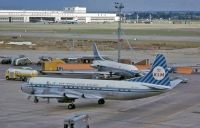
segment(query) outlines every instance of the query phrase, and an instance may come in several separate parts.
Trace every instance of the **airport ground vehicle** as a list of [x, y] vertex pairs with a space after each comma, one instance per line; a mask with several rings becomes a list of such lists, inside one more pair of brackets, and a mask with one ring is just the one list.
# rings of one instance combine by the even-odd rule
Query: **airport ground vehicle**
[[89, 128], [89, 123], [88, 122], [89, 116], [86, 114], [75, 114], [77, 115], [72, 115], [65, 118], [64, 121], [64, 128]]
[[51, 57], [46, 56], [42, 56], [38, 58], [40, 59], [37, 63], [37, 65], [41, 65], [45, 63], [44, 62], [48, 61], [52, 61], [53, 58]]
[[12, 63], [12, 59], [9, 57], [0, 57], [0, 63], [3, 64], [11, 64]]
[[5, 73], [5, 77], [7, 80], [14, 79], [14, 80], [18, 79], [23, 81], [27, 81], [27, 79], [31, 77], [35, 77], [38, 76], [38, 71], [32, 69], [27, 67], [25, 67], [21, 69], [17, 69], [11, 68], [7, 69]]
[[12, 63], [13, 63], [14, 66], [19, 66], [28, 65], [32, 64], [32, 60], [31, 62], [30, 58], [23, 56], [18, 57], [20, 58], [15, 58]]

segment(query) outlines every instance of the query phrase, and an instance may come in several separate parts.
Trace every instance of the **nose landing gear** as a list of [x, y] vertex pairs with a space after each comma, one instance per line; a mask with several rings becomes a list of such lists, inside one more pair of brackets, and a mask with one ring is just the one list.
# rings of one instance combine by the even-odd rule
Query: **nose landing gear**
[[105, 100], [103, 99], [99, 99], [98, 102], [98, 104], [105, 104]]
[[37, 97], [34, 97], [34, 103], [38, 103], [39, 101]]
[[68, 109], [75, 109], [77, 107], [72, 103], [68, 105]]

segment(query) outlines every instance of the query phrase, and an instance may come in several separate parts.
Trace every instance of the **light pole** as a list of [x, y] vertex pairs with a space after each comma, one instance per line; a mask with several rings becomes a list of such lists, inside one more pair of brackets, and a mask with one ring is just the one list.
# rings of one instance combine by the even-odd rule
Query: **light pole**
[[115, 2], [115, 7], [118, 11], [119, 20], [118, 23], [118, 62], [120, 62], [121, 47], [121, 40], [122, 42], [121, 35], [121, 26], [122, 14], [122, 10], [124, 7], [125, 6], [121, 3]]

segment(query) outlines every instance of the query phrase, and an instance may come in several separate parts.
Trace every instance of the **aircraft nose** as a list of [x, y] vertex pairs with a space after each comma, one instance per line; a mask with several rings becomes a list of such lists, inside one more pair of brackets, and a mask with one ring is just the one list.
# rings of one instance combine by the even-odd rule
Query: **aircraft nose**
[[21, 90], [22, 92], [26, 92], [27, 88], [27, 84], [22, 84], [21, 86]]
[[24, 92], [24, 85], [21, 85], [21, 91]]

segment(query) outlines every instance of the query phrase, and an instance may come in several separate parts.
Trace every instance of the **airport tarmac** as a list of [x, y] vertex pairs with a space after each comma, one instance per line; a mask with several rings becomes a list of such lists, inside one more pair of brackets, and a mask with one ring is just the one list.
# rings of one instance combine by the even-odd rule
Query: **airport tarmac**
[[[173, 128], [199, 128], [200, 124], [199, 120], [200, 120], [200, 74], [192, 75], [185, 75], [189, 79], [189, 83], [180, 86], [171, 91], [164, 94], [148, 98], [128, 101], [106, 101], [106, 105], [98, 105], [96, 101], [85, 101], [77, 100], [75, 103], [78, 109], [72, 110], [67, 110], [67, 104], [60, 104], [53, 100], [48, 104], [46, 100], [42, 100], [37, 104], [33, 103], [33, 99], [27, 101], [27, 96], [21, 92], [20, 87], [23, 82], [17, 81], [6, 81], [4, 78], [4, 71], [11, 65], [0, 65], [0, 128], [11, 128], [15, 127], [26, 128], [62, 128], [65, 116], [75, 113], [87, 113], [91, 116], [89, 122], [92, 128], [120, 128], [124, 127], [131, 128]], [[146, 58], [150, 58], [152, 62], [155, 53], [163, 53], [166, 57], [168, 63], [187, 64], [200, 64], [199, 56], [200, 54], [199, 48], [192, 48], [190, 49], [160, 50], [150, 51], [151, 50], [129, 51], [122, 51], [122, 57], [132, 57], [138, 60]], [[35, 61], [36, 61], [39, 56], [43, 55], [55, 57], [64, 57], [86, 55], [92, 55], [91, 51], [84, 52], [78, 51], [40, 51], [16, 50], [1, 50], [0, 55], [5, 56], [10, 56], [15, 57], [22, 54], [26, 55]], [[111, 58], [116, 59], [116, 51], [104, 51], [102, 55], [110, 55]]]
[[0, 128], [11, 128], [15, 127], [24, 128], [63, 128], [63, 121], [65, 116], [76, 113], [85, 113], [89, 114], [90, 118], [89, 122], [91, 128], [120, 128], [124, 127], [129, 128], [193, 128], [199, 128], [200, 124], [200, 84], [200, 75], [196, 74], [190, 75], [185, 75], [189, 79], [189, 83], [183, 84], [171, 91], [160, 95], [143, 99], [126, 101], [106, 101], [106, 105], [98, 105], [96, 101], [85, 101], [77, 100], [75, 103], [77, 107], [75, 110], [67, 110], [67, 104], [60, 104], [53, 100], [48, 104], [46, 100], [42, 100], [37, 104], [33, 103], [33, 99], [27, 101], [27, 96], [21, 92], [20, 87], [23, 82], [17, 81], [8, 81], [4, 80], [3, 75], [4, 71], [10, 66], [8, 65], [0, 65], [0, 122]]
[[[54, 32], [50, 33], [46, 32], [30, 32], [12, 31], [0, 31], [0, 35], [3, 36], [19, 36], [19, 35], [27, 37], [47, 37], [62, 38], [67, 39], [65, 38], [74, 39], [107, 39], [114, 40], [118, 37], [117, 36], [116, 34], [74, 34], [58, 33]], [[123, 35], [124, 40], [125, 39], [132, 40], [138, 39], [136, 40], [146, 40], [163, 41], [190, 41], [199, 43], [200, 39], [200, 37], [198, 36], [170, 36], [152, 35]]]
[[[199, 60], [200, 52], [200, 48], [187, 48], [183, 49], [179, 49], [163, 50], [139, 50], [135, 49], [131, 50], [122, 50], [121, 53], [121, 58], [124, 58], [131, 59], [135, 62], [138, 62], [144, 59], [145, 59], [149, 58], [151, 62], [153, 61], [156, 54], [158, 53], [163, 54], [166, 56], [167, 62], [169, 65], [174, 64], [185, 64], [187, 65], [200, 64], [200, 58]], [[39, 59], [38, 58], [42, 56], [50, 56], [54, 58], [64, 58], [71, 57], [73, 58], [85, 56], [93, 56], [93, 52], [91, 51], [46, 51], [26, 50], [0, 50], [0, 55], [14, 58], [18, 57], [20, 55], [25, 55], [35, 62], [39, 61]], [[100, 51], [101, 55], [106, 56], [114, 60], [117, 60], [117, 51]]]

